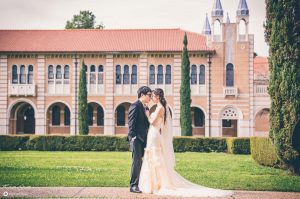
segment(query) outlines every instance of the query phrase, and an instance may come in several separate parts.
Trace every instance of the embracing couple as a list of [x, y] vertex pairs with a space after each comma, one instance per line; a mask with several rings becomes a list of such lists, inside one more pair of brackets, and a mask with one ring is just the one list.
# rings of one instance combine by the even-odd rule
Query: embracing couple
[[[130, 106], [128, 116], [128, 123], [129, 129], [128, 138], [130, 142], [130, 148], [132, 152], [132, 161], [130, 185], [130, 191], [136, 193], [150, 193], [159, 195], [187, 197], [229, 196], [233, 194], [232, 191], [228, 191], [209, 188], [194, 184], [186, 180], [175, 171], [175, 157], [172, 140], [173, 140], [172, 129], [172, 116], [170, 110], [167, 105], [163, 90], [157, 87], [153, 92], [148, 86], [144, 86], [138, 89], [138, 100]], [[155, 111], [150, 115], [147, 105], [150, 101], [157, 105]]]

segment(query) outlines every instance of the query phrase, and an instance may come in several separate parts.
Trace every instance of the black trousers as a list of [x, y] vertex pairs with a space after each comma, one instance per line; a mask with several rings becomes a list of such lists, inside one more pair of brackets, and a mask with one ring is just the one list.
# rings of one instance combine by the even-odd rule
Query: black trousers
[[144, 149], [146, 145], [146, 144], [137, 139], [133, 140], [135, 141], [130, 141], [131, 143], [130, 142], [132, 153], [132, 159], [131, 174], [130, 183], [130, 187], [137, 186], [138, 186], [140, 173], [142, 164], [142, 159], [144, 155]]

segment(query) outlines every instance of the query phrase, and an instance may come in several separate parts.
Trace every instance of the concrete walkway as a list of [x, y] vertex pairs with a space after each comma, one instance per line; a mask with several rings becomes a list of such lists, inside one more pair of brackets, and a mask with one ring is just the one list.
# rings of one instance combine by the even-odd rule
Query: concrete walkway
[[[154, 195], [148, 194], [136, 194], [129, 192], [129, 188], [105, 187], [0, 187], [0, 198], [24, 197], [29, 198], [120, 198], [124, 199], [133, 198], [137, 199], [142, 198], [144, 199], [167, 198], [171, 199], [175, 197], [159, 197]], [[273, 192], [251, 191], [235, 191], [233, 197], [225, 197], [223, 198], [248, 199], [300, 199], [300, 193], [288, 192]]]

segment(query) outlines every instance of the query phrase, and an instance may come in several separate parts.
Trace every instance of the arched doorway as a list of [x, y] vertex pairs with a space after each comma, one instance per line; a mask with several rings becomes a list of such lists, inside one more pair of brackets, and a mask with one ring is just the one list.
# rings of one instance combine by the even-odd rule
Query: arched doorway
[[47, 134], [56, 135], [70, 135], [70, 128], [71, 122], [70, 117], [71, 115], [70, 110], [68, 106], [62, 102], [55, 102], [48, 107], [46, 114], [46, 126], [47, 124], [46, 132]]
[[239, 115], [237, 110], [233, 107], [228, 107], [224, 109], [223, 110], [221, 113], [221, 120], [222, 136], [227, 137], [237, 137], [238, 133], [238, 123]]
[[17, 102], [12, 108], [10, 112], [9, 129], [9, 131], [13, 134], [35, 134], [35, 113], [34, 109], [31, 104], [30, 104], [26, 102]]
[[116, 110], [115, 111], [115, 134], [128, 134], [128, 111], [131, 104], [132, 103], [124, 102], [117, 106]]
[[88, 103], [88, 115], [89, 131], [89, 135], [97, 135], [104, 134], [104, 111], [102, 107], [102, 106], [97, 103], [93, 102], [89, 102], [91, 103]]
[[193, 136], [205, 136], [205, 117], [204, 113], [200, 108], [196, 107], [191, 107], [192, 126], [192, 132]]
[[270, 125], [269, 120], [269, 112], [270, 112], [269, 108], [264, 108], [257, 113], [255, 117], [255, 131], [254, 135], [256, 136], [260, 136], [267, 137], [269, 134]]

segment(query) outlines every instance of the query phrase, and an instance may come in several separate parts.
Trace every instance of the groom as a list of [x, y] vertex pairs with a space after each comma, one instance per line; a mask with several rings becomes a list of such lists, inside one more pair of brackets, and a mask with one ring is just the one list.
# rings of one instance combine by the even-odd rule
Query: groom
[[132, 152], [132, 164], [131, 171], [130, 188], [130, 192], [141, 193], [141, 192], [138, 186], [139, 182], [139, 177], [142, 164], [142, 158], [144, 154], [144, 149], [146, 146], [147, 136], [149, 125], [149, 123], [146, 115], [146, 111], [149, 111], [146, 105], [150, 101], [151, 95], [151, 90], [148, 86], [144, 86], [139, 88], [137, 94], [138, 92], [138, 100], [131, 105], [129, 109], [128, 118], [128, 126], [129, 128], [128, 139], [130, 143], [130, 149]]

